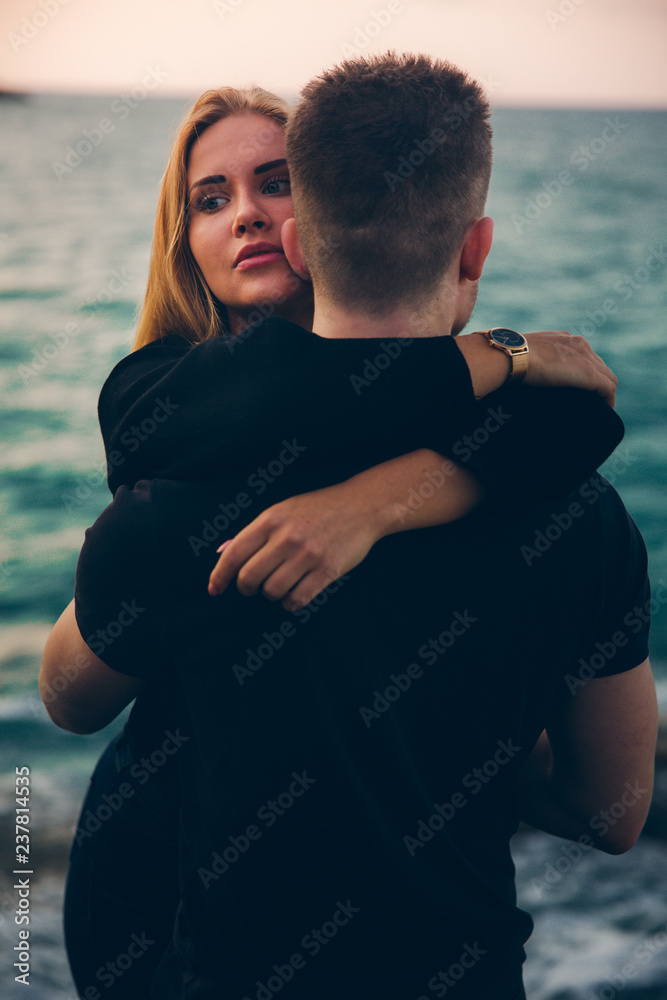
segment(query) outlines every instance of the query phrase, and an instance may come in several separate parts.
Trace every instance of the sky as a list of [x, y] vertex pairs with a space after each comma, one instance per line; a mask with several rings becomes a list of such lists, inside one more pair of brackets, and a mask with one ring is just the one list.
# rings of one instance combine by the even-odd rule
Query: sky
[[360, 0], [2, 0], [0, 15], [0, 89], [122, 94], [147, 85], [155, 96], [191, 96], [213, 86], [258, 84], [290, 97], [322, 69], [346, 58], [390, 49], [425, 52], [454, 62], [485, 85], [493, 103], [502, 105], [663, 108], [667, 106], [667, 0]]

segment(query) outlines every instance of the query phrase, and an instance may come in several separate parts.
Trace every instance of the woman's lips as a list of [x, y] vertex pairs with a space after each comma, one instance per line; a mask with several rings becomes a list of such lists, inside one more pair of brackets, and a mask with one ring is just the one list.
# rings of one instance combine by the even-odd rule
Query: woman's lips
[[284, 252], [276, 251], [271, 252], [264, 252], [254, 256], [248, 257], [242, 260], [237, 264], [235, 269], [240, 270], [247, 270], [263, 266], [272, 263], [285, 260]]

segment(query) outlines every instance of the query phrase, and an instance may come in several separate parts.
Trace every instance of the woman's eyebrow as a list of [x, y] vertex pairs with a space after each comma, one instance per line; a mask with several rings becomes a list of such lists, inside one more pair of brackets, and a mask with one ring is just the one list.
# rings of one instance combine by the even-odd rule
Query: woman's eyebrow
[[226, 177], [223, 175], [212, 175], [199, 180], [193, 183], [190, 193], [196, 188], [207, 184], [217, 184], [226, 182]]
[[[212, 175], [201, 179], [192, 184], [191, 192], [196, 188], [208, 184], [215, 184], [226, 183], [227, 179], [225, 175]], [[253, 171], [254, 175], [259, 175], [280, 166], [286, 165], [286, 158], [281, 158], [257, 166]]]
[[267, 162], [256, 167], [253, 172], [256, 175], [266, 172], [279, 166], [286, 165], [287, 161], [285, 157], [281, 159], [279, 159]]

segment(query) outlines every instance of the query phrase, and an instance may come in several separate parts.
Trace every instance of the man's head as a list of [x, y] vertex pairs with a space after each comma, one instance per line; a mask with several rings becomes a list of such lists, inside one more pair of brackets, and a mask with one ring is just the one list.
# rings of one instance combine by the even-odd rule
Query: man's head
[[389, 54], [342, 63], [309, 83], [287, 131], [287, 153], [292, 181], [294, 210], [303, 255], [319, 295], [353, 310], [381, 315], [436, 295], [445, 273], [458, 258], [471, 224], [482, 216], [489, 183], [492, 156], [489, 105], [480, 87], [453, 65], [426, 56]]

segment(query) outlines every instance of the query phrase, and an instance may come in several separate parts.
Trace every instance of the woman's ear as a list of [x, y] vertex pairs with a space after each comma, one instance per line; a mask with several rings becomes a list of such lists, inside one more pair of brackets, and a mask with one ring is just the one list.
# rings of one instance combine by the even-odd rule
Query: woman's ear
[[297, 231], [295, 219], [291, 218], [285, 221], [281, 228], [281, 239], [284, 252], [292, 270], [301, 278], [306, 281], [310, 281], [310, 274], [303, 255]]

